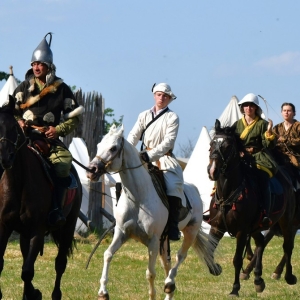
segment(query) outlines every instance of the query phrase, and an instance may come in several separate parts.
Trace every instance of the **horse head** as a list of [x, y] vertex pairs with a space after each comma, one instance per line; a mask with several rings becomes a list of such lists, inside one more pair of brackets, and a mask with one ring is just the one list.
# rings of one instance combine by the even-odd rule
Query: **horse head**
[[6, 101], [2, 101], [0, 104], [0, 163], [3, 169], [10, 169], [12, 166], [14, 161], [15, 155], [18, 150], [20, 146], [20, 140], [22, 135], [24, 136], [20, 127], [14, 117], [14, 108], [15, 106], [14, 99], [10, 94], [9, 97]]
[[123, 134], [124, 130], [123, 125], [116, 127], [114, 123], [110, 129], [108, 133], [104, 136], [102, 140], [97, 146], [97, 153], [94, 159], [90, 162], [89, 167], [93, 172], [87, 172], [87, 177], [92, 181], [98, 181], [100, 176], [106, 173], [112, 172], [116, 172], [121, 169], [122, 165], [122, 153], [124, 146], [124, 138]]
[[235, 136], [234, 131], [231, 127], [226, 127], [222, 128], [219, 120], [217, 119], [215, 123], [215, 135], [210, 144], [210, 148], [209, 152], [210, 152], [209, 158], [210, 160], [207, 169], [210, 179], [215, 181], [219, 179], [220, 174], [225, 174], [229, 165], [230, 165], [239, 158], [237, 149], [237, 145]]

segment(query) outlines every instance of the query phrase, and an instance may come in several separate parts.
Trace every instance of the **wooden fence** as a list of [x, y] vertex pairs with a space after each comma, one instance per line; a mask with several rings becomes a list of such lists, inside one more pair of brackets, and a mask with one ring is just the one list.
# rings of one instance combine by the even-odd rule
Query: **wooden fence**
[[[74, 94], [79, 104], [85, 108], [85, 111], [80, 118], [80, 123], [76, 130], [63, 139], [63, 141], [68, 148], [74, 137], [81, 137], [86, 143], [90, 159], [96, 156], [96, 147], [103, 137], [104, 127], [104, 100], [101, 94], [95, 92], [91, 92], [84, 94], [81, 89]], [[101, 213], [101, 209], [104, 205], [104, 195], [102, 195], [103, 186], [101, 182], [94, 183], [90, 182], [89, 199], [88, 218], [92, 221], [99, 231], [103, 231], [103, 216]]]

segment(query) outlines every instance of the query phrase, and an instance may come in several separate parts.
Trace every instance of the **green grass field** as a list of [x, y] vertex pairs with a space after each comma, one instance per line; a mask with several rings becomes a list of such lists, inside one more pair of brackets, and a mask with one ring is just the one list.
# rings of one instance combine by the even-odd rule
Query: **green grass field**
[[[179, 300], [212, 299], [227, 299], [232, 287], [234, 271], [232, 261], [236, 240], [226, 237], [221, 242], [220, 254], [217, 260], [222, 266], [223, 272], [219, 277], [213, 277], [202, 263], [200, 263], [192, 249], [189, 252], [187, 259], [180, 268], [177, 277], [175, 298]], [[110, 268], [108, 289], [112, 300], [137, 299], [148, 299], [148, 284], [145, 278], [145, 273], [147, 265], [147, 252], [144, 246], [134, 241], [130, 241], [121, 248], [114, 257]], [[63, 299], [97, 299], [97, 292], [99, 288], [99, 281], [103, 264], [103, 254], [111, 239], [109, 238], [101, 244], [92, 259], [89, 268], [85, 269], [86, 262], [96, 242], [94, 237], [84, 241], [78, 240], [73, 259], [69, 260], [67, 270], [63, 277], [62, 284]], [[265, 251], [263, 277], [266, 283], [266, 289], [262, 294], [256, 295], [253, 283], [253, 276], [247, 281], [243, 281], [239, 299], [300, 299], [300, 285], [288, 286], [282, 277], [279, 281], [274, 281], [270, 277], [282, 255], [282, 238], [274, 238]], [[8, 300], [22, 299], [22, 281], [20, 277], [22, 260], [18, 241], [12, 241], [8, 245], [5, 257], [5, 263], [1, 278], [1, 284], [3, 295], [3, 299]], [[56, 253], [56, 246], [50, 242], [46, 242], [43, 257], [38, 257], [35, 267], [35, 274], [34, 281], [35, 287], [40, 289], [43, 294], [43, 299], [50, 299], [55, 277], [54, 264]], [[163, 287], [164, 283], [164, 273], [158, 258], [157, 265], [157, 275], [156, 279], [157, 299], [164, 299]], [[300, 237], [297, 235], [293, 258], [294, 274], [300, 279], [299, 249]], [[181, 242], [171, 242], [173, 261], [175, 253]]]

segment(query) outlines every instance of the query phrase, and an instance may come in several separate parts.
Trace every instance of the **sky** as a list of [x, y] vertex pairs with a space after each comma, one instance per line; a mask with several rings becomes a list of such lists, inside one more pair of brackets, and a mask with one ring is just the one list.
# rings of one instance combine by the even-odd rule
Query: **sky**
[[[150, 1], [142, 0], [30, 0], [0, 0], [0, 71], [9, 72], [9, 65], [13, 66], [15, 77], [22, 80], [30, 65], [32, 53], [48, 32], [53, 32], [51, 47], [58, 76], [64, 79], [67, 84], [82, 89], [85, 93], [94, 91], [102, 94], [105, 100], [105, 108], [113, 108], [116, 121], [122, 115], [126, 137], [135, 123], [139, 113], [153, 106], [154, 101], [151, 89], [154, 83], [165, 82], [169, 84], [177, 98], [169, 107], [178, 114], [180, 119], [180, 126], [174, 154], [180, 154], [180, 145], [184, 147], [190, 142], [196, 144], [203, 126], [210, 130], [229, 102], [234, 94], [240, 100], [248, 93], [261, 94], [268, 102], [259, 101], [264, 112], [276, 124], [282, 121], [279, 108], [283, 102], [292, 102], [297, 108], [300, 97], [300, 39], [299, 35], [300, 21], [299, 15], [300, 1], [258, 0], [247, 1], [239, 0], [212, 0], [208, 1], [196, 0], [154, 0]], [[5, 82], [1, 80], [0, 90]]]

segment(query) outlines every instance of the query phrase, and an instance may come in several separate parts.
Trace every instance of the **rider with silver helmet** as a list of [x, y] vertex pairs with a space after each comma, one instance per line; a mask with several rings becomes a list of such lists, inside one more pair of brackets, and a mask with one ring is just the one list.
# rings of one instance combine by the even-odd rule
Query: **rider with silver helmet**
[[[72, 132], [77, 126], [79, 122], [79, 117], [84, 111], [83, 107], [79, 106], [71, 90], [68, 85], [64, 83], [62, 79], [56, 76], [56, 68], [53, 62], [53, 55], [50, 48], [52, 39], [52, 34], [48, 33], [33, 52], [31, 62], [31, 67], [27, 72], [25, 76], [25, 80], [17, 87], [13, 94], [16, 101], [16, 111], [15, 116], [26, 135], [32, 136], [32, 132], [38, 130], [44, 139], [50, 146], [47, 156], [53, 166], [54, 172], [54, 183], [55, 187], [53, 201], [53, 208], [49, 214], [48, 224], [56, 228], [62, 226], [66, 220], [62, 212], [62, 206], [64, 202], [67, 190], [71, 180], [70, 176], [70, 172], [72, 161], [72, 155], [63, 143], [59, 139], [60, 135], [62, 138]], [[45, 40], [47, 36], [51, 37], [49, 43]]]
[[141, 140], [146, 149], [141, 149], [140, 155], [142, 160], [146, 162], [151, 162], [163, 170], [164, 177], [166, 185], [166, 191], [170, 208], [168, 223], [168, 236], [170, 240], [180, 240], [180, 232], [178, 228], [179, 215], [181, 205], [186, 206], [183, 190], [183, 174], [182, 169], [175, 157], [172, 151], [174, 147], [179, 127], [179, 118], [176, 113], [169, 109], [168, 105], [176, 98], [169, 85], [165, 83], [160, 83], [152, 87], [152, 91], [155, 103], [152, 108], [140, 113], [136, 122], [129, 134], [127, 140], [135, 146]]
[[269, 122], [261, 118], [262, 110], [260, 106], [258, 98], [254, 93], [248, 93], [238, 104], [243, 117], [234, 124], [233, 127], [240, 140], [242, 148], [241, 151], [241, 155], [245, 155], [249, 154], [254, 160], [256, 168], [256, 175], [258, 179], [257, 182], [259, 186], [264, 207], [266, 211], [262, 223], [264, 226], [268, 226], [272, 223], [269, 217], [271, 206], [271, 194], [269, 178], [275, 175], [277, 171], [277, 165], [268, 150], [269, 149], [274, 147], [276, 143], [275, 135], [273, 134], [272, 129], [273, 124], [271, 119]]

